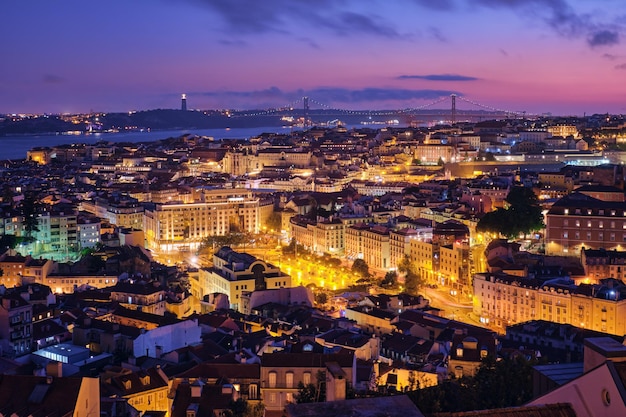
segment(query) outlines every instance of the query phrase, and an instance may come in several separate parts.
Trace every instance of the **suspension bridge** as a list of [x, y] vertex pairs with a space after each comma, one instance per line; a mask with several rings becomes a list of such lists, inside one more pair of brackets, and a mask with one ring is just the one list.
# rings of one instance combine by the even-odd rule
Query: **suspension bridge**
[[[312, 97], [302, 97], [284, 106], [260, 111], [236, 111], [231, 114], [235, 117], [266, 116], [279, 116], [309, 125], [325, 121], [337, 121], [343, 118], [358, 119], [365, 121], [397, 120], [401, 123], [408, 124], [412, 122], [443, 122], [452, 124], [466, 121], [497, 120], [528, 117], [525, 111], [515, 111], [497, 108], [479, 103], [460, 95], [452, 94], [448, 96], [440, 97], [428, 103], [416, 107], [412, 107], [396, 110], [384, 110], [380, 111], [344, 109], [330, 106], [319, 101]], [[448, 107], [443, 107], [447, 101]]]

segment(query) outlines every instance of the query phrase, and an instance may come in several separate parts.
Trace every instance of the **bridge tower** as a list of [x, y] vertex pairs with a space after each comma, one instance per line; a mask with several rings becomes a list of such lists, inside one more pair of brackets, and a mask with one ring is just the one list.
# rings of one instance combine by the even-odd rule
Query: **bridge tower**
[[451, 123], [454, 124], [456, 123], [456, 94], [451, 94]]
[[303, 110], [304, 124], [305, 126], [310, 124], [309, 113], [309, 98], [306, 96], [302, 98], [303, 104]]

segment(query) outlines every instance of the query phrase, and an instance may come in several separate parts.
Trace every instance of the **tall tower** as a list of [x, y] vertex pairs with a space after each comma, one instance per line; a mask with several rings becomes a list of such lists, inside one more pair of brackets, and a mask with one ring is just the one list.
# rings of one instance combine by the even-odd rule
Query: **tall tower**
[[456, 123], [456, 94], [451, 94], [451, 123], [454, 124]]
[[305, 96], [302, 100], [303, 100], [303, 112], [304, 122], [305, 126], [310, 124], [309, 119], [309, 98]]
[[181, 110], [183, 111], [187, 111], [187, 105], [186, 94], [183, 93], [181, 99]]

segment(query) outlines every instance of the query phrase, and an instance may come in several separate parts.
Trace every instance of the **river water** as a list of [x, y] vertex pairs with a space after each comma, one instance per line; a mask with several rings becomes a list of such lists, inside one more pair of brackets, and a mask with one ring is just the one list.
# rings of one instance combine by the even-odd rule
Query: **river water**
[[[278, 133], [287, 134], [294, 131], [303, 130], [303, 127], [275, 126], [266, 127], [232, 128], [200, 129], [160, 130], [109, 133], [67, 134], [21, 135], [0, 136], [0, 160], [26, 159], [28, 150], [37, 147], [49, 147], [58, 145], [75, 143], [94, 144], [99, 141], [118, 142], [149, 142], [172, 137], [179, 137], [185, 134], [192, 134], [211, 137], [217, 140], [224, 139], [247, 139], [263, 133]], [[376, 129], [385, 128], [384, 124], [346, 124], [346, 129], [371, 128]]]
[[[271, 127], [237, 128], [186, 130], [135, 131], [131, 132], [107, 133], [98, 133], [74, 135], [57, 134], [37, 135], [0, 136], [0, 160], [13, 159], [25, 159], [29, 150], [36, 147], [42, 147], [76, 143], [94, 144], [99, 141], [122, 142], [148, 142], [173, 137], [177, 137], [187, 134], [193, 134], [212, 137], [217, 140], [227, 138], [246, 139], [262, 133], [289, 133], [295, 130], [302, 130], [302, 127], [286, 127], [275, 126]], [[358, 126], [345, 126], [349, 128]]]

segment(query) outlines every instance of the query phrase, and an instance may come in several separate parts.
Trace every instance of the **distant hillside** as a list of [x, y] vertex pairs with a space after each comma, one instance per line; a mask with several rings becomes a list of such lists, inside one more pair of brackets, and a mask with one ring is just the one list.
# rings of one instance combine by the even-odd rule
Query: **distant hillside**
[[[132, 129], [152, 129], [156, 130], [175, 129], [189, 129], [234, 128], [268, 126], [281, 126], [282, 122], [278, 115], [229, 117], [218, 112], [185, 111], [164, 109], [159, 109], [129, 113], [109, 113], [98, 118], [98, 123], [102, 130], [117, 129], [121, 130]], [[84, 122], [77, 124], [64, 121], [58, 116], [50, 116], [15, 120], [8, 118], [0, 123], [0, 135], [40, 134], [73, 131], [84, 131], [88, 129], [88, 124]]]
[[41, 118], [25, 119], [14, 121], [7, 119], [0, 123], [0, 135], [10, 135], [33, 134], [55, 132], [64, 132], [73, 130], [77, 130], [76, 125], [59, 119], [58, 117], [47, 117], [49, 118], [39, 117]]
[[126, 113], [111, 113], [102, 118], [103, 128], [107, 129], [128, 126], [135, 126], [139, 128], [162, 129], [195, 129], [252, 127], [261, 126], [281, 126], [280, 117], [275, 115], [263, 116], [228, 117], [218, 112], [211, 112], [187, 111], [159, 109], [155, 110], [142, 111], [130, 114]]

